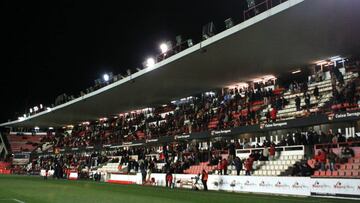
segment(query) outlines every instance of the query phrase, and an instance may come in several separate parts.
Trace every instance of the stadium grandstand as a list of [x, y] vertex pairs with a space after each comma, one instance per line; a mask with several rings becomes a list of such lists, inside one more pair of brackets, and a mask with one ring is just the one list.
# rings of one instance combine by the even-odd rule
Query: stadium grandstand
[[[213, 32], [211, 23], [204, 27], [202, 41], [197, 44], [188, 39], [172, 47], [168, 44], [162, 44], [162, 53], [157, 57], [148, 59], [144, 64], [144, 68], [126, 76], [107, 74], [93, 86], [81, 92], [78, 97], [63, 95], [57, 98], [55, 104], [35, 107], [16, 120], [0, 124], [0, 175], [0, 184], [10, 195], [0, 190], [0, 202], [92, 202], [112, 202], [125, 200], [131, 202], [166, 202], [171, 201], [206, 202], [245, 202], [253, 197], [253, 202], [293, 202], [300, 201], [355, 202], [360, 200], [360, 28], [360, 0], [263, 0], [259, 1], [248, 1], [251, 5], [244, 12], [244, 21], [236, 25], [227, 20], [227, 29], [218, 33]], [[53, 188], [71, 188], [78, 195], [91, 191], [102, 198], [92, 197], [68, 197], [64, 189], [58, 190], [65, 200], [60, 197], [37, 199], [28, 188], [21, 193], [11, 191], [23, 183], [28, 187], [46, 185]], [[195, 193], [177, 188], [214, 191], [213, 196], [199, 192]], [[125, 196], [114, 196], [109, 190], [117, 191]], [[84, 188], [92, 188], [86, 191], [79, 184], [87, 184]], [[147, 200], [155, 192], [153, 201]], [[76, 180], [72, 181], [49, 180], [54, 179]], [[116, 183], [112, 184], [102, 184], [97, 182]], [[108, 200], [104, 195], [112, 196]], [[237, 192], [242, 194], [225, 193]]]

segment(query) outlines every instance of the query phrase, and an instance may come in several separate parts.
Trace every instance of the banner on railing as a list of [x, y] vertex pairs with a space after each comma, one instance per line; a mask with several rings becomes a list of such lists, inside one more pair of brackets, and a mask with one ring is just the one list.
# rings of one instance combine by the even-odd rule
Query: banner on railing
[[316, 179], [311, 179], [311, 193], [314, 195], [324, 195], [345, 196], [355, 196], [360, 197], [360, 179], [340, 179], [336, 178], [332, 179], [326, 178], [314, 178]]

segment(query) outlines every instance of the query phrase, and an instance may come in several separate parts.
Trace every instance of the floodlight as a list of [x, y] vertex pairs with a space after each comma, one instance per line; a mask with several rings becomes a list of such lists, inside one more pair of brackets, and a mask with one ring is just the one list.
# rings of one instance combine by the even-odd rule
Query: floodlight
[[153, 57], [152, 59], [151, 57], [147, 59], [146, 62], [146, 67], [150, 67], [150, 68], [154, 66], [155, 65], [155, 61]]
[[188, 47], [192, 47], [193, 46], [193, 42], [192, 39], [188, 39], [187, 41]]
[[104, 74], [103, 77], [104, 81], [107, 82], [109, 81], [109, 75], [108, 74]]
[[162, 43], [160, 46], [160, 47], [162, 54], [164, 54], [169, 50], [169, 46], [165, 43]]
[[224, 21], [225, 22], [225, 26], [227, 30], [228, 29], [232, 27], [233, 27], [234, 24], [232, 18], [229, 18]]

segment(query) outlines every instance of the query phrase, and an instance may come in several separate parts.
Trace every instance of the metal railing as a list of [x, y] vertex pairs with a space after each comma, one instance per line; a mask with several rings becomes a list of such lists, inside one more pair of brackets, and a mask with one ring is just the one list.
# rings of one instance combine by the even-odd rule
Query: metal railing
[[250, 7], [246, 10], [243, 13], [244, 21], [251, 18], [276, 6], [288, 0], [265, 0], [255, 5]]

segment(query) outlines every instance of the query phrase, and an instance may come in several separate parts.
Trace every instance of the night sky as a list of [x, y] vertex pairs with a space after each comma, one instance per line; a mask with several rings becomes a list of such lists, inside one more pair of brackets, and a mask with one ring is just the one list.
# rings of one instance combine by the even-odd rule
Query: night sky
[[39, 104], [50, 105], [58, 95], [64, 93], [78, 95], [80, 91], [84, 90], [94, 84], [94, 80], [101, 77], [104, 72], [121, 73], [125, 74], [126, 70], [140, 67], [146, 57], [160, 53], [159, 46], [160, 42], [170, 40], [174, 43], [176, 35], [182, 35], [182, 39], [191, 38], [196, 42], [200, 41], [202, 26], [211, 21], [215, 23], [216, 28], [221, 31], [224, 27], [224, 20], [230, 17], [236, 22], [241, 21], [244, 8], [246, 7], [246, 0], [238, 0], [216, 1], [212, 0], [174, 1], [105, 1], [46, 1], [42, 2], [30, 1], [16, 1], [6, 0], [1, 3], [2, 22], [1, 27], [2, 36], [1, 73], [0, 83], [2, 104], [0, 122], [4, 122], [9, 119], [13, 120], [27, 111], [32, 107]]

